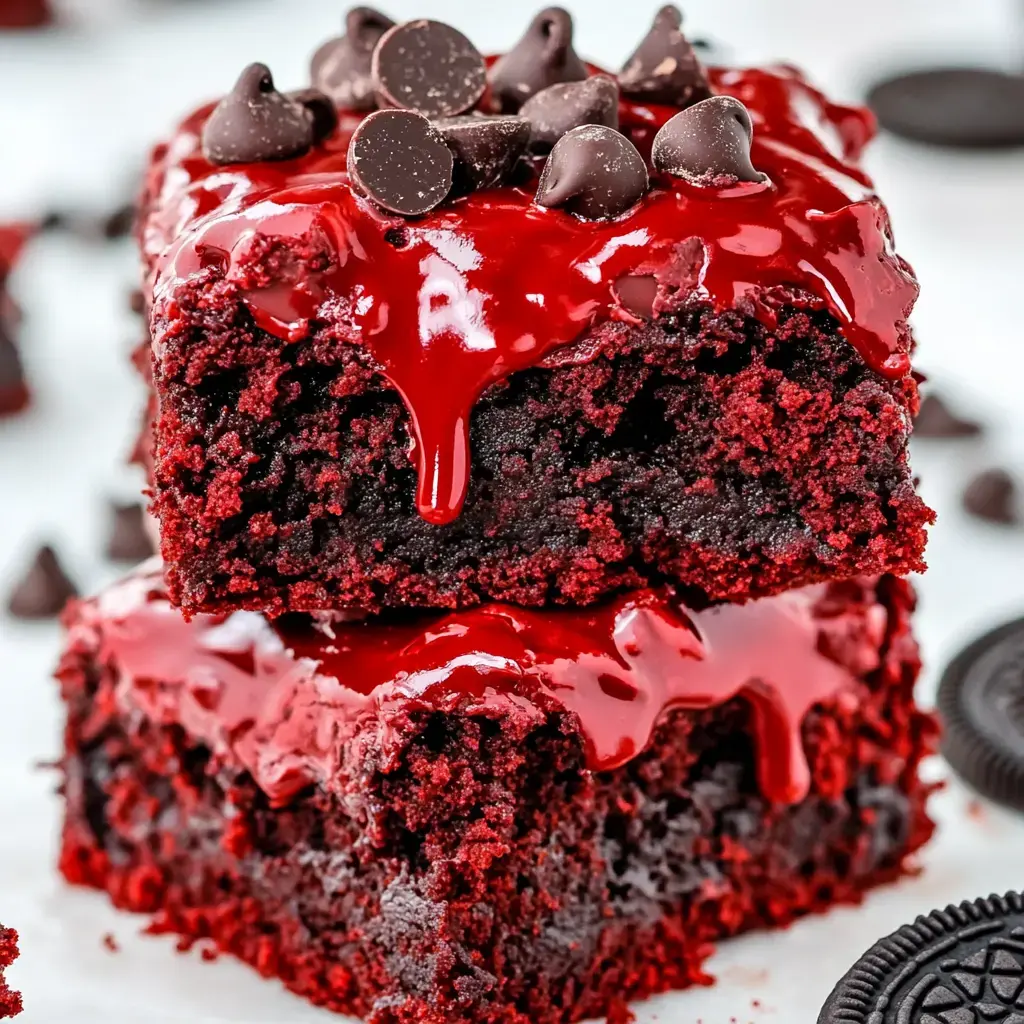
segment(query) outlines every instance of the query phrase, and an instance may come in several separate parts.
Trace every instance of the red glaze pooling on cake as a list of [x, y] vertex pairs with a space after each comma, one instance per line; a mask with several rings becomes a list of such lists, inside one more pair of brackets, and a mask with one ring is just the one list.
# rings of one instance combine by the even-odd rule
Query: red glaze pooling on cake
[[[341, 337], [365, 346], [409, 410], [419, 477], [417, 504], [424, 519], [440, 525], [457, 517], [467, 494], [470, 473], [469, 424], [474, 404], [484, 389], [514, 372], [537, 365], [600, 321], [634, 316], [617, 305], [613, 286], [625, 275], [654, 275], [667, 287], [679, 286], [682, 248], [690, 240], [687, 295], [720, 311], [740, 305], [772, 325], [772, 310], [759, 299], [771, 285], [792, 285], [817, 297], [870, 367], [893, 379], [910, 372], [907, 319], [918, 292], [912, 270], [894, 253], [887, 215], [855, 161], [875, 129], [870, 113], [830, 104], [793, 70], [713, 71], [715, 89], [744, 101], [754, 120], [753, 162], [772, 182], [717, 192], [655, 175], [651, 190], [632, 211], [612, 222], [588, 222], [532, 204], [535, 183], [481, 192], [443, 205], [422, 219], [406, 221], [386, 215], [351, 189], [345, 169], [348, 140], [357, 118], [345, 116], [336, 135], [299, 160], [214, 168], [202, 155], [198, 139], [210, 106], [191, 116], [155, 167], [163, 219], [150, 218], [143, 240], [152, 271], [154, 343], [159, 354], [161, 318], [173, 315], [178, 287], [207, 268], [236, 284], [257, 325], [287, 340], [300, 340], [316, 324], [329, 323]], [[256, 237], [319, 238], [334, 257], [322, 273], [302, 268], [294, 282], [254, 287], [252, 249]], [[625, 103], [621, 106], [622, 126], [645, 155], [658, 129], [676, 109]]]
[[876, 669], [881, 638], [887, 616], [864, 584], [865, 604], [856, 616], [836, 615], [823, 607], [827, 587], [808, 588], [752, 603], [691, 612], [666, 591], [640, 591], [593, 610], [532, 611], [499, 604], [400, 624], [375, 620], [334, 626], [332, 638], [309, 625], [280, 620], [273, 625], [256, 613], [196, 617], [189, 624], [166, 599], [159, 562], [151, 562], [83, 608], [78, 629], [94, 630], [100, 636], [101, 653], [120, 673], [118, 696], [125, 710], [139, 710], [159, 724], [179, 723], [217, 752], [234, 755], [275, 803], [286, 802], [308, 784], [329, 784], [358, 725], [370, 720], [382, 731], [400, 714], [433, 709], [485, 715], [508, 713], [510, 704], [531, 715], [564, 709], [576, 716], [590, 770], [614, 769], [640, 753], [665, 710], [675, 707], [707, 709], [737, 697], [750, 702], [760, 787], [774, 803], [795, 803], [806, 797], [811, 780], [802, 745], [802, 723], [809, 709], [846, 691], [855, 680], [824, 652], [859, 643], [873, 652], [864, 672]]

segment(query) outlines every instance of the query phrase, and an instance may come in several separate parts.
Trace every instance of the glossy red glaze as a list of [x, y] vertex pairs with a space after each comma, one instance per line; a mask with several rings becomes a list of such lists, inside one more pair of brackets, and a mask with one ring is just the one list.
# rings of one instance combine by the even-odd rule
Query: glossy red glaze
[[[918, 292], [911, 269], [894, 253], [887, 215], [855, 161], [875, 129], [870, 113], [830, 104], [793, 70], [713, 71], [716, 91], [738, 97], [749, 107], [755, 124], [753, 161], [772, 183], [707, 190], [655, 174], [649, 194], [628, 213], [611, 222], [588, 222], [532, 204], [535, 183], [477, 193], [445, 204], [424, 218], [407, 222], [385, 214], [352, 190], [344, 167], [348, 139], [358, 118], [345, 116], [336, 135], [299, 160], [215, 168], [202, 157], [199, 137], [210, 106], [188, 118], [171, 144], [158, 150], [151, 171], [156, 201], [144, 227], [144, 246], [151, 271], [154, 344], [159, 355], [162, 332], [178, 330], [182, 288], [210, 265], [236, 286], [258, 325], [287, 340], [299, 340], [314, 322], [328, 324], [345, 343], [363, 344], [409, 408], [419, 477], [417, 504], [424, 519], [441, 524], [457, 517], [469, 487], [469, 421], [475, 400], [492, 383], [536, 364], [601, 320], [635, 317], [616, 303], [614, 285], [623, 275], [656, 275], [667, 284], [685, 241], [700, 241], [692, 297], [721, 311], [738, 306], [772, 324], [772, 309], [760, 299], [765, 289], [784, 284], [808, 292], [837, 319], [846, 337], [875, 371], [893, 379], [910, 373], [907, 319]], [[253, 287], [254, 240], [312, 238], [334, 255], [324, 272], [293, 268], [289, 281]], [[622, 103], [622, 126], [646, 155], [656, 131], [676, 109]]]
[[152, 561], [81, 609], [74, 628], [93, 631], [100, 636], [101, 654], [120, 673], [119, 698], [127, 711], [140, 710], [159, 724], [179, 724], [216, 752], [233, 756], [275, 802], [286, 802], [310, 782], [330, 783], [345, 744], [368, 729], [386, 736], [390, 726], [410, 711], [439, 709], [479, 715], [567, 710], [576, 717], [590, 770], [616, 768], [641, 752], [660, 718], [670, 708], [706, 709], [739, 697], [750, 702], [761, 791], [775, 803], [803, 800], [811, 784], [800, 733], [803, 719], [813, 706], [841, 694], [855, 683], [852, 674], [821, 652], [858, 641], [857, 663], [865, 673], [876, 668], [887, 614], [881, 604], [852, 605], [856, 614], [823, 609], [826, 587], [813, 587], [743, 605], [726, 605], [701, 612], [686, 610], [669, 592], [640, 591], [595, 609], [534, 612], [501, 604], [458, 613], [421, 615], [403, 623], [370, 621], [336, 625], [330, 637], [316, 628], [245, 612], [184, 620], [166, 599], [159, 563]]

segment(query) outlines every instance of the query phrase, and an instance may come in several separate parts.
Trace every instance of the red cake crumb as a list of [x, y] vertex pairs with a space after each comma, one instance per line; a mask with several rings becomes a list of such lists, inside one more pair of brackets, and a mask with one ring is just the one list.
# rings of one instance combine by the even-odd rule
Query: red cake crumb
[[13, 964], [19, 954], [17, 933], [13, 930], [0, 926], [0, 1019], [15, 1017], [23, 1011], [23, 1003], [20, 994], [10, 989], [4, 979], [4, 971]]

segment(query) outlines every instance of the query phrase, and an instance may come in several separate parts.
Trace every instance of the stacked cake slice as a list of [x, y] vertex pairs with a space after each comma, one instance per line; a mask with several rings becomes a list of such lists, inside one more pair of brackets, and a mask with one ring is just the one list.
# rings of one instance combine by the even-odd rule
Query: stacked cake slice
[[912, 697], [920, 662], [910, 626], [915, 597], [902, 576], [919, 569], [930, 512], [915, 494], [906, 451], [917, 400], [907, 319], [918, 290], [911, 270], [894, 252], [886, 213], [856, 161], [873, 128], [867, 113], [831, 104], [792, 70], [705, 70], [667, 7], [617, 78], [581, 62], [565, 11], [544, 10], [505, 57], [486, 61], [458, 30], [431, 20], [399, 24], [361, 7], [312, 61], [313, 88], [282, 94], [263, 65], [250, 65], [225, 100], [197, 111], [152, 157], [140, 229], [150, 321], [154, 421], [144, 443], [164, 556], [72, 611], [60, 679], [68, 707], [63, 872], [173, 932], [210, 940], [315, 1002], [381, 1024], [550, 1024], [626, 1014], [627, 1001], [700, 981], [713, 940], [824, 908], [898, 875], [932, 831], [918, 769], [935, 731]]

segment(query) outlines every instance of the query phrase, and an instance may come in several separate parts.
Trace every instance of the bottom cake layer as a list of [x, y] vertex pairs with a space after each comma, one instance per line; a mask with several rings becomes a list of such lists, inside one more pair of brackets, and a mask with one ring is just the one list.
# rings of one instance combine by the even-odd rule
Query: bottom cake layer
[[603, 1016], [625, 1021], [627, 1001], [706, 980], [701, 968], [716, 940], [750, 929], [780, 926], [898, 877], [932, 830], [918, 767], [934, 742], [934, 722], [912, 702], [919, 661], [909, 624], [914, 597], [907, 583], [889, 578], [817, 587], [744, 606], [689, 612], [666, 595], [632, 594], [604, 612], [527, 613], [508, 608], [360, 623], [269, 622], [251, 613], [184, 621], [167, 602], [152, 564], [68, 615], [70, 640], [58, 674], [67, 705], [62, 870], [69, 881], [105, 889], [118, 907], [154, 915], [155, 928], [207, 939], [316, 1003], [381, 1024], [555, 1024]]

